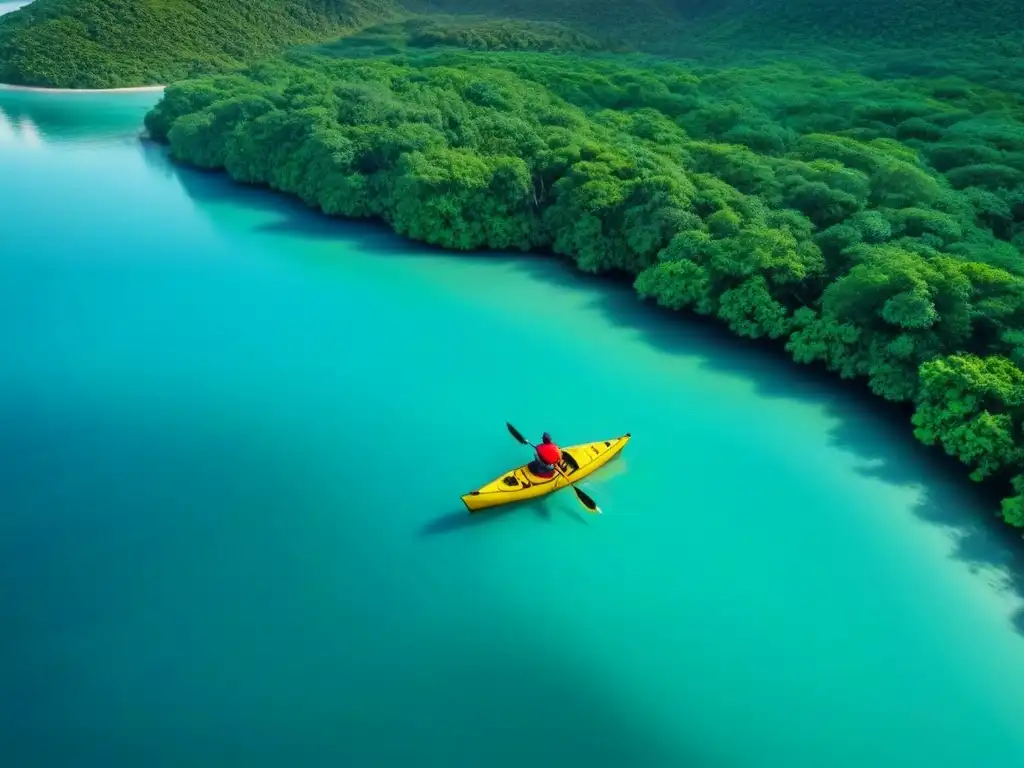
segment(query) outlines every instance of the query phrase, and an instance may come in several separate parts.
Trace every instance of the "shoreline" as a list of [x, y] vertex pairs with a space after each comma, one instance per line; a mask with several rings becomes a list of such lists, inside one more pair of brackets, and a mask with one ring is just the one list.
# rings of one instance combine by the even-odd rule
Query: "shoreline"
[[164, 85], [141, 86], [120, 88], [98, 89], [53, 88], [47, 87], [28, 86], [0, 83], [0, 91], [73, 94], [94, 94], [117, 93], [153, 93], [162, 91], [168, 86]]

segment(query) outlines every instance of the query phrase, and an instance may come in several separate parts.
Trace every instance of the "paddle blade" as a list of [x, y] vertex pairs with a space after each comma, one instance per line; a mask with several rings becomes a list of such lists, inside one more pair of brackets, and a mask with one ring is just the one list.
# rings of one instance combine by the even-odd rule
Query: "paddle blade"
[[507, 422], [506, 421], [506, 426], [509, 432], [513, 437], [515, 439], [522, 444], [529, 445], [529, 443], [526, 439], [514, 426]]
[[601, 511], [594, 499], [585, 492], [573, 485], [572, 487], [580, 503], [586, 508], [588, 512], [595, 514], [601, 514]]

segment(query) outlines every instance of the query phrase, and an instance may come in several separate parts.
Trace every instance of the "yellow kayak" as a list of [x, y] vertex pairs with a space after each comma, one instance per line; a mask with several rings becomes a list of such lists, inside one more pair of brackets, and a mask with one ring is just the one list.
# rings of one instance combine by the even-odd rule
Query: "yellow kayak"
[[[511, 470], [489, 483], [462, 496], [462, 500], [470, 512], [476, 512], [492, 507], [536, 498], [566, 487], [570, 483], [557, 472], [553, 478], [538, 477], [528, 470], [528, 464]], [[563, 464], [560, 469], [574, 482], [589, 475], [604, 465], [621, 451], [631, 438], [630, 432], [620, 437], [562, 448]]]

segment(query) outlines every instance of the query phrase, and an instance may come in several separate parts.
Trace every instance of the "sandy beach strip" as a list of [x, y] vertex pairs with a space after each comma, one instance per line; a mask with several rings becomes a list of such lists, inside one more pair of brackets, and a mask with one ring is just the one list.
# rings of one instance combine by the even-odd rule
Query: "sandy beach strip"
[[57, 88], [25, 86], [0, 83], [0, 90], [12, 91], [46, 93], [75, 94], [134, 93], [153, 93], [163, 91], [166, 86], [160, 85], [104, 89], [91, 89]]

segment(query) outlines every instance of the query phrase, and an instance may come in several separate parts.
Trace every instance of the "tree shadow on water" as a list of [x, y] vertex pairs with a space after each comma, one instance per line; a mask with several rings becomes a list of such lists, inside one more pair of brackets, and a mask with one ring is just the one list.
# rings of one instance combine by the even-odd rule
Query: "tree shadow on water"
[[[297, 237], [307, 240], [380, 254], [407, 257], [430, 256], [449, 258], [477, 258], [491, 261], [504, 259], [512, 263], [526, 256], [518, 252], [493, 253], [485, 251], [455, 252], [441, 247], [410, 240], [395, 234], [387, 224], [378, 220], [352, 220], [328, 215], [306, 205], [295, 197], [274, 191], [264, 186], [247, 185], [232, 181], [225, 173], [197, 169], [176, 164], [169, 159], [165, 148], [150, 142], [146, 148], [146, 159], [164, 172], [174, 175], [187, 195], [194, 201], [214, 206], [232, 203], [265, 216], [253, 225], [253, 230], [270, 236]], [[214, 208], [202, 209], [216, 225], [221, 223]], [[230, 228], [237, 233], [238, 222], [231, 219]]]
[[[245, 184], [232, 180], [226, 173], [195, 168], [178, 164], [170, 159], [165, 147], [151, 142], [144, 142], [144, 152], [148, 162], [175, 177], [189, 198], [196, 202], [212, 206], [233, 204], [262, 215], [260, 220], [254, 224], [253, 230], [271, 235], [300, 236], [304, 239], [336, 243], [340, 246], [350, 243], [366, 243], [368, 248], [379, 249], [397, 248], [404, 242], [383, 223], [375, 220], [351, 220], [330, 216], [308, 206], [293, 196], [275, 191], [266, 186]], [[202, 209], [217, 224], [219, 219], [212, 210]], [[239, 222], [231, 220], [231, 229], [237, 232]]]

